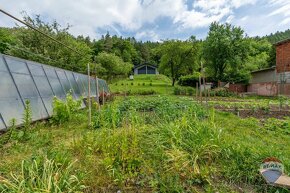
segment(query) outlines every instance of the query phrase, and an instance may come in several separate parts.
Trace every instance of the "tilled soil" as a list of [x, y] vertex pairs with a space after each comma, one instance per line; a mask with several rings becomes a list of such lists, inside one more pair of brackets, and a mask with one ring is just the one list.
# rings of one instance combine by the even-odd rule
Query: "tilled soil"
[[267, 112], [262, 110], [257, 110], [255, 111], [248, 109], [239, 110], [237, 111], [233, 109], [218, 109], [221, 111], [234, 113], [235, 114], [240, 116], [238, 117], [244, 118], [255, 117], [253, 118], [262, 119], [274, 118], [281, 119], [285, 119], [285, 117], [290, 117], [290, 111], [286, 110], [276, 111], [278, 110], [272, 110]]

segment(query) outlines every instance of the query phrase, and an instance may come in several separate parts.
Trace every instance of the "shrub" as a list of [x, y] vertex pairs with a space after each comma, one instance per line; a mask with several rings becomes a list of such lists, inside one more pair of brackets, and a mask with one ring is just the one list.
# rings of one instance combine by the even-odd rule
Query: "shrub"
[[145, 86], [145, 83], [144, 83], [141, 85]]
[[152, 86], [152, 83], [150, 82], [149, 86]]
[[81, 99], [79, 100], [74, 100], [72, 94], [70, 93], [69, 92], [66, 96], [66, 100], [64, 101], [61, 100], [56, 97], [54, 97], [53, 102], [53, 111], [52, 122], [57, 124], [61, 124], [70, 120], [71, 120], [75, 112], [81, 108]]
[[174, 87], [174, 95], [180, 95], [181, 93], [181, 88], [179, 87]]
[[6, 144], [9, 143], [10, 139], [11, 140], [13, 133], [16, 128], [16, 119], [14, 118], [13, 117], [10, 121], [10, 127], [5, 135], [0, 137], [0, 147], [1, 147]]
[[186, 88], [178, 87], [174, 87], [174, 95], [186, 95]]
[[182, 86], [189, 86], [194, 87], [197, 85], [195, 84], [199, 82], [199, 75], [197, 73], [192, 75], [181, 76], [178, 81], [178, 84]]
[[29, 129], [32, 122], [32, 112], [30, 102], [31, 101], [27, 100], [26, 99], [25, 104], [23, 116], [23, 130], [19, 132], [19, 136], [17, 137], [24, 139], [24, 140], [28, 138], [28, 133], [27, 133]]
[[187, 91], [188, 95], [193, 96], [194, 92], [194, 89], [192, 88], [188, 88]]
[[214, 96], [227, 97], [238, 96], [234, 93], [229, 91], [228, 89], [224, 88], [218, 88], [210, 91], [210, 95], [212, 96], [216, 95]]
[[132, 87], [134, 84], [132, 81], [131, 83]]
[[157, 94], [155, 90], [151, 89], [152, 90], [138, 90], [134, 92], [134, 94], [145, 95], [150, 95]]

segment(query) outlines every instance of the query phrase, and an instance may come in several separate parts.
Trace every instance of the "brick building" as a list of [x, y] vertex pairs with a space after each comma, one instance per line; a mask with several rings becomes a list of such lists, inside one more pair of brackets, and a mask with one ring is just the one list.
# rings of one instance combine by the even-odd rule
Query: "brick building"
[[282, 41], [275, 44], [276, 48], [276, 68], [277, 76], [278, 90], [278, 94], [281, 94], [290, 95], [290, 39], [288, 39], [283, 41]]
[[256, 71], [251, 73], [252, 77], [249, 84], [247, 88], [247, 92], [251, 92], [255, 93], [259, 95], [268, 96], [273, 96], [282, 94], [283, 95], [290, 95], [290, 39], [286, 39], [288, 40], [281, 41], [275, 44], [276, 48], [276, 66], [269, 68]]

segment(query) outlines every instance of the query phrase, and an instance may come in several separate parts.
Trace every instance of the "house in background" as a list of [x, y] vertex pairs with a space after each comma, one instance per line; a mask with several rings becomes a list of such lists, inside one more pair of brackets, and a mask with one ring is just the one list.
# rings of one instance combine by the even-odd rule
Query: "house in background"
[[273, 67], [267, 68], [251, 72], [251, 75], [252, 77], [247, 88], [247, 92], [254, 93], [258, 95], [265, 96], [274, 96], [278, 94], [277, 91], [277, 77], [276, 68], [275, 66]]
[[146, 63], [142, 64], [139, 65], [135, 66], [134, 67], [134, 75], [143, 74], [159, 74], [157, 66], [149, 64], [150, 63]]
[[274, 67], [258, 70], [251, 73], [252, 77], [250, 83], [247, 87], [247, 92], [252, 92], [258, 95], [266, 96], [285, 95], [290, 95], [290, 38], [279, 42], [275, 44], [276, 48], [276, 66]]

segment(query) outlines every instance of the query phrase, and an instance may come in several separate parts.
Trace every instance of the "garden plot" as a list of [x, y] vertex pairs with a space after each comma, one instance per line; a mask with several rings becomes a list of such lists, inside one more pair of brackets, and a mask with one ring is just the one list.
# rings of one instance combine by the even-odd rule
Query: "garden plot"
[[290, 116], [290, 113], [289, 100], [286, 98], [274, 100], [266, 99], [243, 99], [227, 98], [223, 99], [222, 97], [219, 101], [216, 97], [213, 101], [211, 98], [208, 102], [209, 106], [213, 107], [218, 110], [235, 113], [236, 114], [243, 118], [252, 117], [261, 118], [259, 119], [272, 118], [277, 118], [282, 119], [286, 117]]

